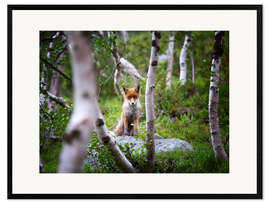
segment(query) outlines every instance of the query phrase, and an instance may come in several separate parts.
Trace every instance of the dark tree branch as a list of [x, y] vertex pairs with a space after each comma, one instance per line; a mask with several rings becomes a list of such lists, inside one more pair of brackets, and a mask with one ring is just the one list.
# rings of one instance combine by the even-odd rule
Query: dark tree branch
[[61, 71], [56, 67], [52, 64], [48, 62], [45, 58], [41, 57], [40, 58], [44, 63], [55, 71], [57, 72], [63, 77], [71, 82], [72, 82], [72, 79]]
[[63, 53], [64, 55], [64, 53], [67, 49], [67, 45], [65, 45], [61, 51], [56, 55], [54, 62], [56, 63], [62, 55]]

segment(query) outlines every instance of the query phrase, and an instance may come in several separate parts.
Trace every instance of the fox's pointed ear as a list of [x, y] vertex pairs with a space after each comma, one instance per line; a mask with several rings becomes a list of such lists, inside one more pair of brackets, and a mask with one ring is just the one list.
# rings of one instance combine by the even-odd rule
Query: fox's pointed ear
[[139, 83], [136, 88], [136, 92], [139, 93], [140, 87]]
[[124, 87], [123, 86], [123, 90], [126, 95], [128, 89]]

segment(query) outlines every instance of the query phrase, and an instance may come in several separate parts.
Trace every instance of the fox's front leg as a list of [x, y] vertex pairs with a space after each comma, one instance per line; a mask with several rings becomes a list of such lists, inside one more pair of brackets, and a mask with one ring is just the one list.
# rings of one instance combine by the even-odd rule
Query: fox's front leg
[[138, 112], [137, 118], [134, 123], [133, 136], [138, 136], [139, 119], [140, 113], [141, 112]]
[[128, 128], [128, 123], [127, 118], [123, 113], [123, 117], [124, 129], [123, 134], [124, 136], [128, 136], [129, 135]]
[[116, 136], [122, 136], [123, 134], [122, 135], [123, 131], [123, 123], [121, 120], [116, 130]]

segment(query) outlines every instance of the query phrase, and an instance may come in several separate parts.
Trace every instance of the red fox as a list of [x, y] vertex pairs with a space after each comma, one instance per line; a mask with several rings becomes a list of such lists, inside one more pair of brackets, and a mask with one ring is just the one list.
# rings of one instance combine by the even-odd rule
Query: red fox
[[128, 136], [137, 136], [138, 134], [138, 130], [139, 120], [141, 109], [141, 105], [139, 101], [139, 96], [140, 96], [139, 92], [140, 86], [137, 86], [137, 88], [123, 88], [125, 94], [124, 95], [124, 102], [122, 108], [123, 108], [122, 112], [121, 119], [116, 129], [116, 135], [119, 136], [123, 136], [121, 135]]

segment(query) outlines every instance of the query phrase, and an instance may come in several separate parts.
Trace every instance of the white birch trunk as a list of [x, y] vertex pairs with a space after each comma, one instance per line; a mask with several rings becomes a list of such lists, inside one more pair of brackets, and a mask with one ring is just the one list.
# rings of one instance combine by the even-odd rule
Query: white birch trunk
[[121, 72], [118, 67], [117, 67], [114, 74], [114, 87], [116, 92], [118, 96], [124, 95], [123, 91], [122, 90], [119, 85], [121, 76]]
[[72, 60], [73, 82], [73, 90], [74, 94], [73, 98], [74, 102], [74, 109], [72, 114], [64, 136], [64, 145], [60, 157], [59, 172], [78, 172], [82, 171], [83, 161], [87, 151], [87, 145], [89, 137], [94, 129], [94, 121], [92, 117], [95, 113], [93, 108], [95, 91], [95, 87], [93, 84], [95, 80], [95, 76], [93, 74], [92, 76], [93, 68], [90, 58], [90, 49], [86, 38], [82, 37], [80, 32], [68, 32], [69, 49]]
[[192, 67], [192, 83], [195, 84], [195, 70], [194, 57], [193, 50], [191, 50], [191, 55], [190, 55]]
[[122, 37], [125, 42], [129, 41], [128, 40], [128, 32], [126, 31], [122, 31], [120, 32]]
[[[51, 79], [50, 89], [49, 93], [50, 93], [55, 96], [58, 97], [60, 92], [60, 77], [59, 73], [55, 72], [54, 71]], [[49, 112], [57, 108], [57, 106], [55, 102], [56, 101], [50, 101], [48, 104], [48, 110]], [[63, 68], [59, 67], [58, 67], [60, 71]]]
[[[54, 97], [59, 97], [60, 91], [60, 74], [58, 72], [54, 71], [53, 70], [53, 74], [51, 80], [49, 93], [52, 95], [56, 96]], [[66, 45], [63, 46], [63, 51], [57, 56], [54, 62], [56, 64], [64, 58], [65, 49]], [[53, 106], [55, 110], [57, 107], [55, 101], [53, 102], [49, 102], [49, 103], [48, 107], [49, 111], [54, 110], [51, 107]], [[58, 65], [57, 69], [61, 71], [63, 70], [64, 66], [62, 65]], [[63, 39], [64, 41], [65, 37], [63, 34]], [[59, 33], [58, 31], [57, 33]]]
[[209, 121], [211, 137], [212, 144], [216, 159], [227, 160], [228, 160], [228, 157], [224, 149], [224, 148], [221, 137], [219, 125], [218, 111], [219, 95], [219, 81], [220, 75], [221, 59], [223, 51], [224, 32], [219, 31], [215, 33], [215, 41], [214, 45], [212, 61], [211, 74], [210, 80], [209, 101]]
[[[47, 72], [48, 70], [47, 66], [44, 64], [43, 63], [43, 68], [44, 70], [42, 71], [41, 78], [41, 87], [46, 90], [48, 90], [48, 86], [47, 88], [48, 82], [48, 78], [45, 78], [45, 76], [44, 72]], [[50, 59], [51, 53], [51, 51], [50, 51], [53, 47], [54, 46], [53, 42], [50, 42], [49, 45], [49, 50], [46, 55], [47, 59]], [[45, 96], [42, 92], [40, 95], [40, 102], [42, 106], [44, 105], [46, 98], [45, 100]], [[61, 33], [59, 32], [57, 32], [52, 38], [54, 39], [55, 38]]]
[[72, 61], [73, 77], [74, 99], [74, 109], [64, 137], [65, 142], [60, 157], [59, 172], [80, 172], [82, 169], [83, 161], [87, 151], [88, 140], [93, 130], [96, 129], [99, 138], [103, 143], [113, 154], [117, 164], [121, 168], [126, 172], [135, 172], [130, 162], [125, 157], [116, 144], [105, 125], [103, 121], [103, 117], [99, 108], [96, 98], [96, 77], [94, 68], [92, 62], [92, 56], [87, 38], [83, 36], [81, 32], [68, 32], [69, 44]]
[[185, 39], [184, 44], [181, 50], [180, 55], [179, 61], [180, 67], [180, 77], [181, 85], [184, 85], [186, 83], [187, 79], [187, 55], [188, 47], [190, 46], [191, 42], [191, 37], [187, 35], [185, 35]]
[[172, 81], [171, 80], [173, 68], [173, 60], [174, 56], [173, 58], [174, 50], [174, 41], [176, 32], [172, 31], [169, 39], [168, 50], [168, 63], [167, 70], [166, 83], [167, 88], [171, 88]]
[[154, 109], [154, 99], [155, 79], [156, 71], [158, 63], [158, 56], [159, 46], [160, 36], [161, 38], [160, 32], [156, 31], [155, 31], [153, 32], [152, 33], [152, 44], [149, 68], [148, 70], [146, 86], [145, 101], [146, 118], [147, 138], [147, 142], [146, 146], [147, 150], [147, 154], [148, 170], [151, 171], [154, 169], [154, 159], [155, 149], [154, 136], [155, 128], [154, 124], [155, 120]]

